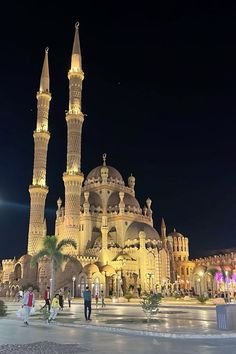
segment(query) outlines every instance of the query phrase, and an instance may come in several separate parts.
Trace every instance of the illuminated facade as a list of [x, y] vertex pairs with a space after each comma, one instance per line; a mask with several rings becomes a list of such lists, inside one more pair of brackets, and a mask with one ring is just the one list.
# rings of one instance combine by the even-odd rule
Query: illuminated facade
[[[164, 287], [167, 292], [181, 288], [190, 289], [191, 285], [191, 278], [195, 264], [189, 261], [189, 251], [188, 238], [176, 232], [167, 235], [163, 218], [160, 227], [160, 235], [153, 226], [152, 201], [147, 197], [146, 204], [142, 209], [135, 195], [135, 178], [131, 173], [126, 185], [121, 174], [114, 167], [107, 165], [107, 157], [104, 153], [101, 165], [93, 169], [85, 179], [81, 169], [81, 149], [82, 127], [84, 119], [81, 107], [82, 82], [84, 78], [79, 38], [79, 28], [76, 24], [71, 61], [71, 67], [68, 74], [69, 84], [69, 106], [66, 112], [67, 134], [67, 163], [63, 178], [65, 192], [64, 201], [58, 198], [55, 225], [55, 233], [58, 237], [59, 241], [65, 238], [71, 238], [77, 242], [77, 251], [67, 250], [77, 257], [77, 264], [68, 263], [63, 265], [62, 269], [57, 271], [56, 287], [72, 287], [72, 277], [75, 295], [80, 296], [87, 283], [95, 292], [104, 289], [106, 295], [115, 294], [119, 297], [131, 290], [135, 296], [141, 290], [154, 290], [161, 291]], [[49, 263], [47, 259], [40, 262], [37, 269], [31, 269], [30, 264], [31, 256], [40, 250], [42, 238], [47, 234], [45, 218], [45, 202], [48, 191], [46, 183], [47, 161], [47, 153], [50, 134], [48, 129], [49, 108], [51, 97], [49, 82], [48, 49], [46, 49], [39, 90], [37, 94], [37, 121], [34, 133], [34, 162], [32, 183], [29, 188], [30, 198], [30, 212], [28, 242], [28, 253], [17, 260], [3, 260], [0, 275], [3, 284], [10, 284], [12, 293], [22, 284], [32, 283], [39, 286], [41, 292], [50, 282]]]

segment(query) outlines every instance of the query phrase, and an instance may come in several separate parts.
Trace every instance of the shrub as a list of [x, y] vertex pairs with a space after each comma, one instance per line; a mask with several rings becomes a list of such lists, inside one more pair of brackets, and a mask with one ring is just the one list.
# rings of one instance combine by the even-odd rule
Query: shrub
[[159, 306], [161, 301], [162, 295], [158, 293], [159, 294], [149, 293], [144, 293], [141, 303], [142, 308], [145, 313], [147, 318], [147, 322], [149, 322], [152, 316], [156, 314], [159, 310]]
[[6, 310], [7, 310], [7, 306], [5, 305], [4, 301], [0, 300], [0, 316], [6, 316], [7, 315]]
[[130, 300], [133, 296], [134, 295], [130, 292], [127, 292], [124, 297], [128, 300], [129, 303], [130, 301]]
[[201, 303], [205, 303], [209, 298], [207, 297], [209, 296], [201, 295], [197, 297], [197, 300]]

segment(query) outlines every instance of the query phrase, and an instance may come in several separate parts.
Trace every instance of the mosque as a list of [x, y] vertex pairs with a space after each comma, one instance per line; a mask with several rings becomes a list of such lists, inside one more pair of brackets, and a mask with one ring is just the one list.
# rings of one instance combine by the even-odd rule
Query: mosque
[[[63, 178], [65, 194], [63, 199], [58, 199], [55, 220], [55, 234], [59, 240], [70, 238], [77, 242], [77, 250], [67, 249], [77, 260], [76, 264], [71, 262], [63, 264], [62, 268], [57, 270], [56, 277], [57, 288], [73, 288], [74, 296], [81, 296], [87, 283], [94, 293], [103, 290], [106, 296], [113, 295], [120, 297], [131, 291], [134, 297], [141, 291], [157, 291], [183, 288], [188, 290], [195, 286], [194, 279], [194, 272], [203, 262], [189, 261], [189, 251], [188, 238], [175, 231], [167, 235], [164, 219], [160, 222], [159, 232], [154, 228], [153, 223], [152, 201], [148, 198], [145, 206], [141, 207], [135, 195], [135, 177], [130, 175], [126, 183], [117, 168], [108, 165], [106, 153], [103, 154], [101, 164], [93, 169], [88, 175], [84, 176], [81, 170], [81, 149], [82, 129], [84, 118], [81, 108], [82, 84], [84, 77], [79, 37], [79, 27], [78, 22], [75, 27], [75, 32], [71, 60], [71, 66], [68, 73], [69, 85], [69, 102], [65, 117], [67, 125], [67, 161]], [[34, 161], [32, 183], [29, 187], [30, 199], [30, 211], [27, 254], [18, 259], [9, 259], [3, 260], [0, 270], [0, 296], [9, 293], [14, 294], [22, 285], [31, 284], [39, 288], [41, 294], [50, 283], [51, 277], [48, 258], [42, 259], [34, 269], [30, 266], [31, 257], [41, 249], [43, 237], [47, 235], [45, 215], [45, 204], [47, 195], [49, 191], [46, 181], [48, 144], [50, 139], [50, 133], [48, 129], [49, 112], [51, 97], [48, 58], [48, 49], [46, 49], [37, 97], [37, 117], [36, 128], [33, 133], [34, 143]]]

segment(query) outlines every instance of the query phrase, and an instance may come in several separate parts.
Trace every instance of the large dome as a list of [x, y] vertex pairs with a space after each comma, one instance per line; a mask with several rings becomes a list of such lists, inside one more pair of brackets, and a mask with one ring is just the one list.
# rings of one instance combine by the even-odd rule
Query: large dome
[[126, 241], [128, 239], [134, 240], [132, 239], [139, 239], [139, 232], [141, 231], [145, 232], [146, 236], [146, 239], [159, 240], [160, 238], [158, 232], [151, 226], [147, 224], [138, 222], [133, 222], [129, 227], [126, 232], [125, 237]]
[[[92, 183], [95, 181], [93, 180], [100, 181], [101, 179], [101, 170], [104, 166], [101, 165], [93, 169], [88, 175], [86, 179], [87, 183]], [[110, 179], [110, 181], [119, 182], [123, 184], [124, 184], [123, 178], [122, 177], [118, 170], [117, 170], [113, 167], [109, 166], [105, 166], [108, 168], [108, 179]]]

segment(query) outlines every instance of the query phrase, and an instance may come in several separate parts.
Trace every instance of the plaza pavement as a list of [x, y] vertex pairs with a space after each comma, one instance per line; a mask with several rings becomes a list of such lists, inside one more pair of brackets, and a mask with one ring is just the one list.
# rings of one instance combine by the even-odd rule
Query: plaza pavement
[[[155, 320], [147, 325], [143, 312], [138, 304], [114, 304], [110, 303], [103, 309], [99, 306], [97, 310], [93, 304], [92, 317], [92, 322], [85, 322], [83, 312], [83, 304], [76, 301], [70, 309], [66, 306], [63, 312], [59, 313], [56, 324], [46, 324], [37, 310], [35, 316], [30, 317], [30, 327], [25, 327], [21, 320], [17, 319], [15, 314], [20, 304], [14, 303], [7, 303], [8, 309], [8, 317], [0, 319], [0, 353], [62, 353], [78, 353], [83, 352], [100, 354], [101, 353], [137, 353], [180, 353], [184, 354], [191, 353], [200, 353], [204, 354], [219, 353], [235, 354], [236, 342], [236, 331], [221, 331], [217, 330], [215, 307], [181, 304], [175, 306], [168, 304], [163, 304]], [[40, 303], [38, 302], [36, 309], [38, 309]]]

